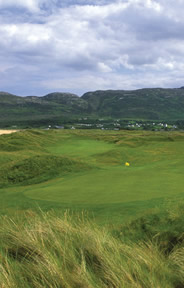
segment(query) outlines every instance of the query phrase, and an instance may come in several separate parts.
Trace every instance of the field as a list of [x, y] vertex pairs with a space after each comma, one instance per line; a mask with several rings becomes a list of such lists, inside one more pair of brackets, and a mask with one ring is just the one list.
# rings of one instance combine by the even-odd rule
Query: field
[[[184, 132], [157, 132], [123, 131], [77, 130], [47, 130], [28, 130], [18, 132], [14, 134], [0, 136], [0, 160], [1, 166], [0, 171], [1, 175], [0, 186], [0, 203], [1, 213], [13, 213], [17, 210], [24, 211], [31, 208], [36, 209], [64, 211], [68, 208], [71, 212], [80, 211], [85, 211], [100, 223], [117, 223], [134, 218], [155, 207], [160, 207], [169, 201], [177, 201], [184, 197], [183, 181], [184, 157], [183, 151], [184, 143]], [[127, 161], [131, 164], [128, 168], [124, 165]]]

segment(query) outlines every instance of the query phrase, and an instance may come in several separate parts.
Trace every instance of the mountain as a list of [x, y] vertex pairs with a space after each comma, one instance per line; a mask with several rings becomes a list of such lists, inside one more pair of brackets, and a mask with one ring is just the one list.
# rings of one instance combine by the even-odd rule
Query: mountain
[[67, 122], [82, 116], [95, 117], [103, 117], [127, 119], [161, 120], [177, 120], [184, 119], [184, 87], [174, 89], [152, 88], [147, 88], [135, 90], [102, 90], [86, 93], [81, 97], [71, 93], [64, 93], [56, 92], [48, 94], [42, 97], [33, 96], [21, 97], [5, 92], [0, 92], [0, 126], [2, 127], [16, 125], [40, 126], [42, 125], [55, 124]]
[[12, 125], [36, 125], [36, 126], [48, 124], [48, 123], [57, 124], [58, 120], [62, 120], [71, 118], [71, 115], [78, 115], [82, 114], [86, 111], [87, 107], [86, 101], [82, 99], [78, 96], [74, 94], [66, 93], [57, 93], [59, 92], [49, 94], [42, 97], [31, 96], [23, 97], [18, 96], [4, 92], [0, 92], [0, 126], [2, 127]]
[[122, 90], [118, 90], [98, 91], [85, 93], [81, 98], [88, 102], [88, 111], [91, 111], [96, 114], [102, 116], [106, 116], [122, 118], [143, 119], [159, 120], [160, 119], [170, 119], [174, 120], [179, 119], [184, 119], [184, 89], [174, 89], [151, 88], [147, 89], [143, 89], [128, 91]]

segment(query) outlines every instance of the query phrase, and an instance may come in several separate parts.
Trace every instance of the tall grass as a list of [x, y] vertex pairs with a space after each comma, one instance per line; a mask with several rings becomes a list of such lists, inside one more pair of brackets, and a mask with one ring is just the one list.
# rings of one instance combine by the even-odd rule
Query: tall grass
[[105, 287], [120, 288], [124, 287], [143, 288], [184, 287], [184, 248], [181, 243], [179, 247], [174, 247], [170, 253], [165, 253], [161, 248], [159, 241], [155, 242], [151, 238], [146, 241], [125, 241], [112, 235], [111, 231], [106, 228], [99, 227], [94, 223], [87, 220], [82, 216], [70, 216], [66, 212], [64, 216], [60, 217], [52, 213], [44, 213], [38, 214], [30, 211], [22, 216], [16, 217], [14, 220], [6, 216], [1, 218], [0, 235], [0, 287], [13, 288], [41, 287], [84, 288], [101, 288]]

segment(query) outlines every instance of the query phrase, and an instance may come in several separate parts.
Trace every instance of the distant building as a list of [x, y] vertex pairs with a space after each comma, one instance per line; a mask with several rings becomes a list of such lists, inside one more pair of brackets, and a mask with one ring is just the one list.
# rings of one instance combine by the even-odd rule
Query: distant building
[[64, 126], [55, 125], [54, 127], [57, 129], [64, 129]]

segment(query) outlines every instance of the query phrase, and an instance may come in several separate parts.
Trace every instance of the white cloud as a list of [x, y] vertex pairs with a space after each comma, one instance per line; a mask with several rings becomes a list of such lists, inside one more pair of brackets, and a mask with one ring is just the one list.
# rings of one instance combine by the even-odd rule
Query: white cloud
[[20, 7], [28, 9], [35, 12], [39, 10], [40, 5], [42, 2], [42, 0], [0, 0], [0, 7], [8, 8], [9, 7]]
[[101, 62], [99, 64], [98, 62], [98, 67], [101, 72], [105, 72], [106, 73], [113, 71], [112, 70], [109, 66]]
[[68, 75], [63, 75], [59, 78], [50, 79], [41, 81], [41, 87], [47, 91], [75, 91], [81, 95], [87, 91], [101, 90], [114, 89], [120, 90], [122, 89], [126, 90], [142, 88], [157, 87], [178, 87], [182, 86], [183, 78], [179, 71], [177, 72], [170, 71], [167, 75], [157, 72], [157, 78], [153, 71], [147, 72], [143, 71], [136, 74], [125, 74], [109, 73], [104, 76], [103, 74], [96, 74], [86, 75], [83, 73], [74, 76]]
[[[4, 43], [4, 48], [5, 48], [12, 52], [26, 51], [26, 50], [31, 52], [32, 47], [36, 45], [39, 45], [40, 43], [45, 44], [45, 42], [49, 41], [50, 37], [50, 32], [48, 28], [38, 24], [30, 24], [24, 23], [26, 24], [9, 24], [1, 25], [0, 28], [1, 41], [0, 45], [3, 46]], [[5, 50], [5, 54], [6, 52], [8, 50]]]

